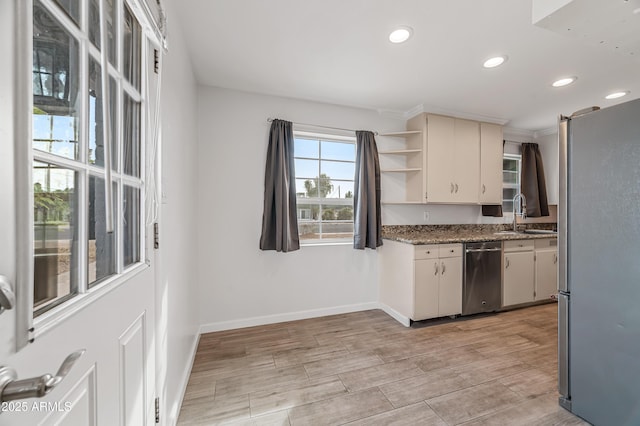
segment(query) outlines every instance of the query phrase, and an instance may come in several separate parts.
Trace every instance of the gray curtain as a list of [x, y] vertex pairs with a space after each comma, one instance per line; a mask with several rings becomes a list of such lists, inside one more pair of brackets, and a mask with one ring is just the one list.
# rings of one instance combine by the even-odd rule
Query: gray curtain
[[372, 131], [357, 131], [355, 175], [354, 196], [354, 249], [361, 249], [370, 248], [375, 249], [383, 244], [381, 235], [380, 178], [380, 170], [377, 146]]
[[299, 250], [299, 240], [296, 206], [294, 152], [294, 141], [291, 122], [275, 119], [271, 123], [265, 173], [264, 204], [262, 226], [262, 232], [260, 243], [260, 250], [275, 250], [279, 252], [286, 252]]
[[521, 191], [526, 197], [527, 212], [526, 213], [528, 217], [532, 217], [549, 216], [549, 212], [545, 177], [541, 154], [537, 143], [522, 143]]
[[[498, 204], [500, 205], [482, 205], [482, 215], [484, 216], [495, 217], [503, 217], [503, 208], [502, 204]], [[503, 140], [503, 156], [504, 154], [504, 147], [507, 140]]]

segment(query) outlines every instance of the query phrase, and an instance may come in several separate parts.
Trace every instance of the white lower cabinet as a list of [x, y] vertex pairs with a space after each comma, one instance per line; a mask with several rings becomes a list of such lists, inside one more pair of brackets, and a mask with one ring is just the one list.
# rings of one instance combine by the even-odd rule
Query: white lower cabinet
[[438, 317], [458, 315], [462, 313], [462, 244], [414, 245], [390, 241], [386, 241], [380, 249], [379, 263], [380, 269], [380, 299], [383, 304], [405, 317], [415, 321]]
[[542, 239], [535, 242], [535, 301], [548, 300], [556, 297], [558, 291], [557, 286], [558, 261], [557, 252], [557, 239]]
[[505, 241], [503, 248], [503, 306], [517, 305], [534, 301], [534, 283], [535, 279], [534, 275], [535, 271], [534, 264], [534, 245], [533, 241], [521, 240]]
[[557, 292], [557, 239], [547, 239], [505, 241], [503, 248], [503, 307], [551, 299]]

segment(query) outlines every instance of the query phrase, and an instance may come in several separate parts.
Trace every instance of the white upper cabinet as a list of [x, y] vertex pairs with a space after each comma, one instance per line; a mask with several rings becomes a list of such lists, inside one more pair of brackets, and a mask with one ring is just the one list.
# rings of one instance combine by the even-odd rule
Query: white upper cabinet
[[502, 127], [496, 124], [480, 123], [480, 179], [479, 198], [480, 204], [502, 204], [502, 198], [503, 186], [502, 169], [503, 147], [503, 134]]
[[[386, 203], [429, 203], [452, 204], [500, 204], [502, 199], [502, 126], [433, 114], [424, 113], [410, 119], [407, 123], [407, 131], [394, 133], [381, 134], [379, 139], [382, 173], [383, 171], [382, 200]], [[399, 143], [390, 140], [399, 138], [404, 140]]]
[[479, 122], [429, 114], [426, 116], [427, 138], [427, 201], [435, 203], [453, 203], [478, 204], [478, 182], [480, 174], [480, 139]]

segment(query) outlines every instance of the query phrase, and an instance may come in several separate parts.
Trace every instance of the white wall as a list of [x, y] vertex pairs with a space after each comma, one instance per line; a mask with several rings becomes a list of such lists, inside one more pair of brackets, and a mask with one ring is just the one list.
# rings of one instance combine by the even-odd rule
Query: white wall
[[197, 103], [196, 85], [183, 37], [174, 17], [175, 2], [166, 2], [169, 26], [169, 51], [163, 59], [162, 112], [162, 147], [161, 151], [163, 172], [160, 240], [161, 246], [161, 260], [158, 265], [159, 275], [158, 304], [163, 316], [157, 339], [165, 358], [158, 367], [164, 369], [163, 404], [164, 424], [175, 424], [178, 414], [183, 393], [191, 366], [198, 335], [196, 251], [195, 252], [197, 197]]
[[264, 173], [269, 128], [268, 117], [280, 118], [292, 121], [355, 129], [390, 130], [404, 129], [404, 120], [383, 117], [374, 111], [281, 98], [208, 87], [199, 87], [198, 231], [199, 289], [200, 320], [205, 331], [371, 307], [378, 299], [376, 252], [355, 250], [348, 245], [339, 246], [303, 247], [299, 251], [287, 253], [264, 252], [259, 249], [263, 205]]

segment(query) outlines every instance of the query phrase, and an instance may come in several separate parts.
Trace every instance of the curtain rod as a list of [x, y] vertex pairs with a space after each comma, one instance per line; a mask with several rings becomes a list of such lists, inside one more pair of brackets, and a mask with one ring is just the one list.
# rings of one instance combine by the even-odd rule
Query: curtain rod
[[[352, 132], [356, 132], [356, 130], [343, 128], [326, 126], [313, 124], [296, 122], [291, 122], [294, 124], [306, 126], [310, 126], [315, 127], [328, 129], [345, 131]], [[271, 122], [275, 119], [269, 117], [268, 119], [267, 117], [267, 122]], [[378, 135], [378, 131], [373, 131], [374, 135]]]

